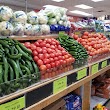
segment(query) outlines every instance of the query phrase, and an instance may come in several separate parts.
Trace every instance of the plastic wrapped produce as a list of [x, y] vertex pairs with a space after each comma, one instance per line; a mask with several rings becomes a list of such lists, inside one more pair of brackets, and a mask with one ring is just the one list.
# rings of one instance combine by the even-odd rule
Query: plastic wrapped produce
[[41, 32], [44, 34], [49, 34], [50, 33], [50, 29], [49, 25], [41, 25]]
[[28, 23], [33, 24], [33, 25], [38, 24], [38, 16], [36, 12], [32, 11], [28, 13], [27, 14]]
[[63, 15], [61, 18], [62, 21], [67, 21], [68, 20], [67, 15]]
[[4, 21], [0, 23], [0, 31], [1, 35], [6, 36], [12, 35], [13, 33], [13, 27], [11, 23], [7, 21]]
[[41, 29], [40, 25], [33, 25], [33, 34], [36, 35], [41, 35], [42, 33], [41, 34]]
[[44, 12], [42, 11], [41, 10], [38, 14], [38, 19], [40, 24], [47, 24], [48, 20], [48, 18]]
[[23, 24], [25, 24], [27, 21], [27, 14], [26, 16], [25, 12], [21, 11], [18, 11], [14, 12], [14, 17], [13, 15], [14, 21], [19, 22]]
[[17, 22], [15, 23], [14, 23], [13, 27], [14, 25], [14, 29], [13, 34], [16, 35], [24, 35], [24, 28], [22, 24]]
[[11, 17], [12, 19], [13, 13], [12, 9], [7, 6], [0, 6], [0, 21], [9, 21], [10, 19]]
[[61, 19], [58, 23], [60, 25], [64, 25], [64, 23]]
[[26, 23], [24, 27], [24, 34], [29, 35], [33, 35], [33, 28], [31, 24]]
[[49, 18], [48, 24], [52, 25], [53, 23], [53, 25], [56, 24], [57, 24], [57, 20], [55, 18], [51, 18], [50, 20]]

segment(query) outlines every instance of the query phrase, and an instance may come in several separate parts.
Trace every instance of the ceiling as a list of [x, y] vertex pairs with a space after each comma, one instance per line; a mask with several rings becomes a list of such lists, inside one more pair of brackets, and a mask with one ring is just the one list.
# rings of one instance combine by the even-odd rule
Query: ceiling
[[[64, 7], [68, 9], [68, 13], [70, 15], [76, 15], [69, 12], [69, 11], [76, 10], [78, 10], [83, 11], [88, 13], [93, 14], [93, 16], [97, 17], [105, 15], [110, 15], [110, 0], [106, 0], [99, 2], [94, 2], [90, 0], [67, 0], [60, 2], [56, 2], [49, 0], [27, 0], [28, 5], [28, 9], [30, 10], [35, 9], [40, 9], [44, 8], [41, 6], [48, 5], [54, 5]], [[25, 0], [0, 0], [0, 4], [4, 5], [8, 5], [16, 10], [20, 9], [25, 10]], [[86, 10], [74, 7], [75, 5], [79, 5], [82, 4], [88, 5], [94, 8], [91, 9], [88, 9]], [[103, 12], [98, 12], [96, 11], [100, 11], [103, 10]]]

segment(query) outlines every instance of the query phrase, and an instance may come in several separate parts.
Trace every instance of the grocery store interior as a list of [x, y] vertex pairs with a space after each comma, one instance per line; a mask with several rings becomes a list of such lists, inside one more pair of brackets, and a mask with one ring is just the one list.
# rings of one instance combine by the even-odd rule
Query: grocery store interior
[[0, 110], [110, 110], [110, 44], [110, 0], [0, 0]]

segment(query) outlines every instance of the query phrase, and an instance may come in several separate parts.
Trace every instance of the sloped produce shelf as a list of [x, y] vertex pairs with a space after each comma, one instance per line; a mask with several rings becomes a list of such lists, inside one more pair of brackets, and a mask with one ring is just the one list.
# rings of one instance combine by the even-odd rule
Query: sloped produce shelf
[[35, 40], [49, 38], [57, 38], [58, 36], [58, 34], [50, 34], [52, 35], [47, 35], [35, 36], [21, 36], [23, 37], [19, 36], [10, 36], [10, 38], [20, 41], [24, 41], [22, 40], [26, 41]]
[[[6, 104], [10, 105], [9, 104], [12, 102], [24, 97], [25, 99], [23, 103], [24, 103], [24, 106], [21, 108], [24, 108], [26, 110], [40, 110], [44, 108], [50, 104], [54, 102], [67, 94], [78, 88], [89, 81], [90, 81], [96, 77], [100, 75], [106, 71], [110, 69], [110, 58], [106, 57], [108, 58], [103, 59], [103, 60], [86, 65], [83, 67], [69, 71], [58, 76], [35, 84], [34, 85], [11, 94], [0, 98], [0, 107], [6, 107]], [[15, 103], [15, 107], [17, 106]]]

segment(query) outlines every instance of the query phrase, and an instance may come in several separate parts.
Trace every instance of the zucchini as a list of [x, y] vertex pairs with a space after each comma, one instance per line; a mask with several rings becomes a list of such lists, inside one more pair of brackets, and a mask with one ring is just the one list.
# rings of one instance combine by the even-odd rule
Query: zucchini
[[0, 64], [0, 83], [3, 83], [3, 66], [4, 65]]

